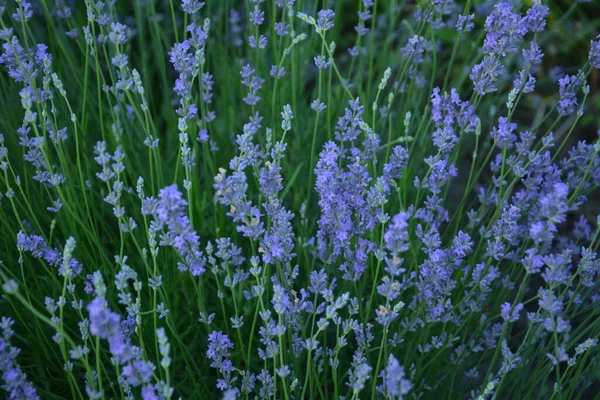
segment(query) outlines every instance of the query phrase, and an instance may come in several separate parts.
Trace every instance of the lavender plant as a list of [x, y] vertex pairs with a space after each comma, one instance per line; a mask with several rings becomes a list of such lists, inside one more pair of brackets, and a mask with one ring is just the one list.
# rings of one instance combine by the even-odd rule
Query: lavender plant
[[138, 1], [0, 0], [0, 114], [0, 315], [0, 390], [6, 399], [389, 399], [592, 399], [600, 394], [600, 290], [600, 191], [600, 149], [597, 82], [600, 66], [599, 7], [590, 1], [510, 0], [354, 0]]

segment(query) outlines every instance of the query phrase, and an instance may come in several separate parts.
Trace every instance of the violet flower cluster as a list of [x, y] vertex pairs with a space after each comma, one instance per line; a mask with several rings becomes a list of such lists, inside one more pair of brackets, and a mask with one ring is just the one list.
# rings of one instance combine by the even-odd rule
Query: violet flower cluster
[[0, 0], [0, 286], [0, 397], [10, 399], [346, 399], [593, 399], [600, 391], [600, 210], [600, 119], [593, 113], [598, 101], [597, 78], [600, 68], [600, 39], [593, 15], [600, 10], [595, 2], [580, 0], [567, 5], [547, 0], [382, 2], [375, 0], [138, 1]]

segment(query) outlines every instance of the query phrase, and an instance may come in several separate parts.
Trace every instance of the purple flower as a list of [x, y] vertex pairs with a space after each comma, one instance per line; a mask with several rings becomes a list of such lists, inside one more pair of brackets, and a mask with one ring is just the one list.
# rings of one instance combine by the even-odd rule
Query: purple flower
[[410, 38], [405, 46], [401, 50], [402, 54], [406, 60], [410, 58], [412, 63], [419, 64], [423, 63], [423, 52], [431, 50], [431, 43], [421, 36], [415, 35]]
[[550, 186], [539, 198], [536, 207], [536, 218], [531, 223], [529, 229], [530, 236], [536, 243], [549, 242], [552, 240], [554, 234], [557, 230], [556, 225], [562, 223], [566, 220], [566, 214], [569, 209], [568, 203], [569, 186], [559, 181]]
[[122, 363], [129, 361], [133, 356], [131, 348], [121, 328], [121, 316], [113, 312], [108, 308], [108, 304], [104, 298], [98, 297], [88, 304], [87, 309], [89, 313], [90, 325], [90, 333], [100, 338], [108, 340], [111, 354], [116, 357]]
[[283, 189], [282, 180], [283, 180], [280, 174], [281, 168], [276, 164], [270, 162], [266, 162], [264, 168], [261, 168], [259, 181], [261, 190], [267, 198], [274, 196]]
[[492, 237], [501, 239], [512, 245], [516, 245], [518, 241], [516, 241], [519, 229], [518, 221], [520, 217], [520, 211], [519, 207], [513, 205], [503, 209], [500, 218], [492, 228], [490, 233]]
[[541, 32], [544, 30], [546, 23], [546, 19], [549, 14], [549, 9], [547, 6], [540, 4], [535, 4], [530, 8], [528, 9], [526, 15], [523, 19], [523, 23], [526, 25], [527, 29], [531, 32]]
[[37, 45], [37, 48], [35, 54], [35, 59], [37, 64], [41, 66], [50, 65], [52, 62], [52, 56], [51, 54], [47, 52], [48, 46], [42, 43], [41, 43]]
[[457, 172], [455, 166], [449, 163], [449, 159], [446, 157], [442, 158], [434, 156], [429, 156], [424, 161], [430, 168], [429, 175], [422, 182], [419, 177], [415, 177], [415, 187], [420, 187], [429, 189], [436, 196], [440, 194], [443, 186], [451, 177], [456, 176]]
[[[331, 263], [339, 256], [343, 255], [346, 261], [339, 268], [345, 272], [345, 276], [357, 278], [361, 275], [366, 265], [367, 256], [373, 249], [373, 244], [359, 236], [372, 229], [377, 221], [376, 216], [380, 214], [381, 200], [385, 201], [386, 193], [390, 190], [385, 181], [377, 180], [372, 188], [368, 186], [372, 180], [364, 163], [359, 156], [346, 170], [337, 165], [341, 157], [341, 150], [334, 142], [327, 142], [315, 169], [316, 178], [315, 187], [320, 196], [319, 205], [321, 209], [321, 215], [318, 222], [319, 228], [316, 236], [319, 256], [324, 262]], [[352, 244], [353, 236], [359, 239]]]
[[495, 84], [501, 69], [501, 65], [497, 57], [493, 55], [491, 56], [486, 56], [481, 63], [475, 65], [471, 71], [470, 78], [474, 85], [475, 92], [482, 96], [488, 93], [494, 92], [498, 90]]
[[311, 102], [311, 108], [312, 110], [317, 112], [318, 113], [323, 111], [326, 109], [326, 105], [319, 100], [321, 99], [316, 99]]
[[181, 5], [184, 12], [190, 15], [196, 14], [204, 5], [205, 3], [198, 0], [182, 0], [182, 4]]
[[521, 70], [518, 75], [513, 84], [515, 88], [525, 93], [530, 93], [534, 91], [535, 87], [536, 79], [530, 75], [526, 76], [526, 70]]
[[255, 25], [260, 26], [264, 22], [264, 18], [265, 14], [264, 11], [261, 11], [258, 5], [255, 5], [253, 10], [250, 14], [250, 22]]
[[110, 41], [116, 44], [125, 44], [127, 40], [127, 31], [128, 27], [125, 25], [118, 22], [112, 22], [110, 26], [110, 32], [108, 36]]
[[474, 13], [469, 15], [459, 15], [455, 27], [458, 32], [469, 32], [474, 28], [474, 24], [473, 21], [475, 17]]
[[151, 381], [152, 377], [155, 367], [152, 363], [141, 359], [137, 359], [130, 363], [129, 363], [123, 367], [122, 375], [124, 376], [126, 380], [131, 386], [136, 387], [147, 384]]
[[194, 55], [187, 51], [191, 48], [189, 41], [183, 41], [185, 42], [175, 44], [169, 53], [170, 61], [177, 72], [190, 74], [192, 71], [194, 60]]
[[421, 303], [425, 306], [426, 317], [428, 321], [439, 321], [451, 317], [452, 304], [450, 300], [445, 300], [456, 286], [456, 282], [452, 276], [454, 272], [463, 262], [464, 256], [469, 253], [472, 245], [469, 238], [462, 233], [451, 249], [441, 249], [441, 241], [439, 233], [433, 228], [426, 232], [418, 224], [416, 234], [425, 246], [423, 250], [428, 257], [419, 265], [416, 285], [418, 292], [413, 298], [411, 307]]
[[285, 76], [285, 67], [281, 66], [282, 67], [278, 67], [277, 65], [272, 65], [269, 74], [270, 76], [276, 79], [279, 79]]
[[495, 241], [488, 241], [486, 251], [486, 255], [498, 261], [505, 257], [506, 253], [506, 246], [500, 240], [496, 239]]
[[0, 329], [2, 333], [0, 340], [0, 371], [4, 382], [1, 387], [6, 392], [8, 400], [38, 400], [40, 399], [35, 388], [32, 383], [27, 380], [27, 376], [21, 369], [16, 359], [20, 352], [20, 349], [11, 345], [10, 340], [14, 334], [12, 327], [15, 322], [11, 319], [3, 316], [0, 322]]
[[500, 374], [506, 374], [517, 367], [521, 361], [521, 357], [516, 353], [512, 353], [505, 340], [503, 340], [501, 346], [501, 351], [503, 359], [501, 368], [500, 369]]
[[432, 108], [432, 119], [435, 125], [435, 129], [433, 133], [433, 144], [443, 153], [448, 153], [455, 146], [459, 139], [459, 135], [463, 133], [473, 133], [477, 127], [478, 119], [474, 112], [474, 107], [467, 101], [461, 101], [457, 92], [453, 87], [450, 93], [445, 93], [440, 96], [440, 89], [436, 87], [433, 91], [431, 98]]
[[388, 162], [384, 165], [383, 172], [384, 176], [388, 179], [401, 179], [403, 171], [406, 167], [409, 155], [408, 150], [401, 146], [396, 146], [393, 150]]
[[282, 37], [286, 36], [289, 34], [291, 27], [288, 23], [284, 22], [278, 22], [275, 24], [275, 28], [276, 34]]
[[527, 62], [534, 65], [537, 64], [541, 63], [542, 57], [543, 57], [543, 53], [540, 48], [537, 44], [536, 42], [530, 42], [530, 49], [523, 49], [522, 53], [525, 60]]
[[247, 105], [253, 106], [257, 104], [261, 99], [258, 93], [262, 87], [265, 81], [261, 78], [255, 75], [256, 71], [252, 68], [250, 64], [246, 64], [242, 69], [240, 73], [242, 78], [242, 85], [246, 86], [249, 90], [248, 94], [243, 100]]
[[335, 16], [335, 11], [328, 9], [320, 10], [317, 15], [316, 25], [319, 30], [326, 31], [332, 29], [334, 26], [334, 22], [333, 20]]
[[356, 393], [360, 392], [364, 388], [366, 383], [370, 378], [372, 367], [368, 365], [366, 358], [362, 354], [359, 349], [353, 356], [352, 368], [348, 371], [348, 382], [345, 384], [350, 388]]
[[364, 113], [364, 108], [360, 103], [360, 99], [356, 98], [355, 100], [349, 100], [349, 108], [345, 108], [343, 116], [339, 119], [335, 129], [336, 139], [340, 141], [353, 141], [357, 139], [362, 131], [361, 129], [361, 125], [363, 121], [362, 116]]
[[320, 69], [325, 69], [329, 67], [330, 66], [330, 62], [328, 62], [326, 57], [321, 55], [317, 56], [315, 56], [314, 59], [315, 65]]
[[29, 253], [34, 257], [44, 259], [51, 267], [58, 267], [58, 272], [61, 276], [67, 273], [72, 278], [80, 274], [83, 268], [81, 263], [71, 256], [66, 264], [63, 261], [63, 254], [56, 248], [51, 248], [41, 236], [35, 235], [28, 236], [21, 231], [17, 235], [17, 248], [21, 251]]
[[560, 96], [557, 109], [560, 115], [566, 116], [572, 114], [575, 110], [578, 105], [576, 90], [582, 83], [581, 79], [575, 75], [565, 75], [563, 78], [559, 79], [559, 96]]
[[537, 253], [537, 248], [532, 248], [526, 250], [523, 258], [521, 262], [528, 274], [534, 274], [539, 273], [544, 265], [543, 257]]
[[508, 53], [514, 53], [517, 49], [517, 45], [528, 31], [528, 24], [524, 22], [521, 16], [517, 13], [513, 12], [513, 4], [506, 2], [502, 2], [497, 4], [491, 14], [487, 17], [485, 25], [486, 35], [483, 47], [484, 54], [489, 55], [505, 56]]
[[543, 257], [546, 268], [541, 274], [545, 282], [551, 285], [556, 284], [568, 285], [571, 277], [570, 271], [572, 266], [572, 251], [569, 250], [565, 250], [560, 253], [549, 254]]
[[186, 213], [187, 203], [182, 197], [182, 193], [178, 189], [176, 184], [160, 189], [158, 203], [155, 210], [155, 218], [158, 224], [154, 229], [161, 230], [165, 226], [167, 231], [161, 234], [161, 240], [160, 244], [163, 246], [172, 246], [185, 261], [185, 265], [181, 263], [179, 265], [180, 270], [188, 271], [194, 276], [198, 276], [205, 272], [204, 266], [206, 262], [205, 258], [199, 249], [200, 243], [199, 237], [194, 230]]
[[206, 355], [208, 359], [212, 360], [211, 367], [218, 368], [222, 370], [231, 368], [226, 362], [228, 357], [231, 355], [229, 350], [234, 347], [233, 343], [229, 340], [228, 336], [222, 332], [218, 331], [214, 331], [209, 334], [207, 351]]
[[200, 131], [199, 129], [198, 135], [196, 139], [199, 142], [203, 143], [208, 141], [209, 139], [209, 135], [207, 130], [203, 129], [201, 129]]
[[187, 26], [186, 31], [190, 33], [191, 38], [187, 42], [191, 45], [196, 49], [202, 48], [205, 44], [208, 39], [208, 37], [202, 26], [197, 26], [193, 23]]
[[509, 322], [516, 322], [519, 318], [519, 314], [523, 309], [523, 304], [519, 303], [513, 308], [510, 303], [506, 302], [501, 305], [501, 316], [504, 321]]
[[581, 281], [584, 286], [589, 288], [594, 287], [597, 281], [600, 274], [600, 260], [595, 252], [594, 252], [589, 248], [582, 248], [581, 260], [578, 266], [579, 275], [581, 276]]
[[390, 325], [393, 321], [397, 319], [399, 315], [397, 311], [387, 309], [387, 308], [381, 305], [376, 310], [376, 321], [381, 325], [386, 327]]
[[274, 311], [278, 314], [282, 314], [286, 313], [291, 306], [291, 302], [290, 301], [289, 296], [285, 291], [285, 289], [279, 284], [277, 283], [273, 285], [273, 293], [271, 303], [272, 301]]
[[555, 295], [552, 291], [542, 288], [540, 288], [538, 292], [540, 298], [538, 301], [539, 307], [544, 310], [551, 314], [557, 315], [562, 313], [564, 308], [562, 303]]
[[142, 389], [141, 394], [142, 400], [159, 400], [159, 398], [156, 393], [156, 388], [152, 385], [147, 385], [143, 388]]
[[13, 20], [20, 23], [22, 18], [25, 22], [31, 19], [33, 15], [33, 11], [32, 4], [26, 0], [22, 0], [19, 7], [19, 5], [17, 5], [16, 11], [12, 15]]
[[598, 35], [595, 41], [593, 40], [590, 41], [589, 61], [591, 66], [595, 68], [600, 69], [600, 35]]
[[403, 212], [394, 216], [384, 235], [385, 247], [395, 255], [409, 250], [409, 237], [408, 228], [410, 216], [410, 212]]
[[120, 69], [125, 68], [128, 64], [128, 56], [124, 54], [117, 54], [112, 58], [111, 63], [115, 66]]
[[294, 214], [284, 209], [279, 201], [274, 201], [270, 204], [264, 204], [268, 214], [271, 218], [271, 226], [265, 234], [261, 243], [259, 251], [263, 253], [263, 261], [268, 264], [278, 262], [287, 262], [291, 260], [295, 254], [293, 252], [294, 245], [292, 227], [290, 222]]
[[492, 137], [499, 148], [504, 148], [505, 146], [508, 148], [512, 148], [516, 139], [514, 132], [517, 127], [516, 123], [509, 122], [508, 117], [499, 117], [498, 122], [498, 126], [493, 128], [491, 134]]
[[261, 127], [262, 116], [257, 112], [244, 127], [244, 132], [236, 137], [237, 142], [241, 155], [233, 158], [230, 163], [232, 173], [228, 175], [226, 169], [220, 168], [219, 173], [215, 178], [214, 187], [219, 203], [231, 207], [227, 215], [233, 218], [233, 221], [239, 224], [237, 230], [247, 237], [257, 239], [264, 233], [264, 225], [261, 220], [262, 214], [258, 208], [252, 202], [247, 199], [246, 194], [248, 187], [246, 174], [244, 170], [249, 166], [258, 168], [263, 155], [258, 145], [253, 144], [253, 137]]
[[401, 400], [404, 395], [408, 394], [412, 387], [412, 383], [407, 378], [405, 374], [404, 369], [396, 358], [390, 353], [385, 369], [379, 374], [383, 381], [382, 385], [378, 387], [378, 391], [385, 395], [395, 399]]
[[470, 236], [466, 233], [459, 231], [453, 240], [453, 245], [451, 249], [452, 253], [456, 258], [457, 260], [461, 260], [465, 258], [472, 250], [473, 243]]
[[31, 79], [34, 79], [38, 73], [36, 66], [20, 43], [17, 36], [12, 36], [9, 41], [8, 41], [2, 45], [4, 51], [0, 56], [0, 62], [7, 68], [9, 76], [16, 82], [20, 82], [24, 83]]
[[267, 44], [267, 38], [263, 35], [258, 36], [258, 40], [256, 36], [249, 36], [248, 39], [248, 43], [250, 48], [252, 48], [265, 49]]

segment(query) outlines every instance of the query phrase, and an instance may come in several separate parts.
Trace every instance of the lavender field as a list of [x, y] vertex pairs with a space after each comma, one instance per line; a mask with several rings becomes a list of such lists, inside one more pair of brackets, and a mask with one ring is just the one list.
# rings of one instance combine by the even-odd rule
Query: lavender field
[[600, 1], [565, 0], [0, 0], [0, 399], [340, 399], [551, 399], [600, 399]]

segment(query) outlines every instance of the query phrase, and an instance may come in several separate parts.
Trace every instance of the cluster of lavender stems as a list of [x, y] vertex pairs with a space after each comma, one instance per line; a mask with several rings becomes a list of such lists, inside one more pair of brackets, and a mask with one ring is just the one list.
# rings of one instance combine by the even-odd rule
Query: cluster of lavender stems
[[600, 39], [593, 15], [600, 10], [592, 1], [510, 0], [270, 0], [224, 1], [0, 0], [0, 397], [10, 399], [373, 399], [592, 399], [600, 393], [600, 219], [600, 119], [593, 113], [599, 101]]

